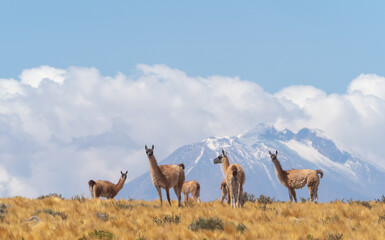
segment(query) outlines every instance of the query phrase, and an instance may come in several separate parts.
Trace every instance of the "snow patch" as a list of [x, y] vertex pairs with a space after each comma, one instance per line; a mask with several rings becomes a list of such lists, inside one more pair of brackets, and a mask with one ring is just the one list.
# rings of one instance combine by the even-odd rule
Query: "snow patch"
[[202, 147], [201, 152], [200, 154], [194, 162], [196, 163], [194, 164], [197, 164], [203, 155], [204, 151], [204, 147]]
[[329, 169], [330, 169], [336, 170], [344, 174], [353, 179], [358, 180], [358, 178], [354, 172], [349, 168], [348, 167], [341, 164], [332, 161], [328, 158], [320, 153], [312, 146], [312, 142], [310, 141], [299, 142], [295, 140], [291, 140], [287, 142], [280, 141], [281, 143], [298, 154], [302, 158], [319, 166], [323, 166]]

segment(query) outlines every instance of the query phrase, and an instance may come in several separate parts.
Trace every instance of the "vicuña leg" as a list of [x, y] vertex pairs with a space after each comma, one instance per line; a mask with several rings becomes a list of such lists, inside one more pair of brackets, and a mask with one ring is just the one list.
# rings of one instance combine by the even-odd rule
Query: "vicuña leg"
[[156, 189], [158, 193], [160, 201], [161, 207], [162, 205], [162, 198], [161, 187], [159, 186], [157, 186]]
[[295, 202], [297, 203], [296, 193], [294, 188], [292, 188], [292, 192]]
[[184, 196], [184, 202], [186, 206], [188, 201], [188, 195], [190, 194], [186, 193], [188, 194], [184, 193], [183, 192]]
[[196, 198], [197, 198], [199, 205], [201, 202], [200, 197], [200, 193], [198, 192], [196, 194]]
[[308, 184], [309, 193], [310, 197], [310, 201], [313, 202], [314, 198], [315, 186], [314, 185], [310, 185], [310, 187]]
[[232, 207], [234, 206], [235, 209], [235, 201], [234, 186], [233, 181], [231, 181], [231, 185], [229, 190], [230, 190], [231, 206]]
[[171, 206], [170, 196], [169, 192], [169, 188], [164, 189], [166, 190], [167, 198], [168, 201], [170, 206]]
[[241, 207], [241, 184], [239, 180], [238, 182], [238, 191], [237, 198], [238, 204], [238, 208]]
[[297, 201], [295, 190], [294, 188], [289, 188], [289, 191], [290, 201], [293, 201], [293, 197], [296, 203]]
[[[181, 207], [181, 193], [182, 187], [178, 188], [176, 185], [174, 188], [175, 195], [176, 193], [178, 200], [178, 207]], [[187, 194], [188, 196], [188, 193]]]
[[288, 188], [289, 196], [291, 203], [293, 201], [293, 197], [291, 188]]
[[241, 196], [240, 198], [241, 204], [242, 209], [244, 205], [243, 192], [243, 187], [241, 184], [240, 189], [240, 196]]

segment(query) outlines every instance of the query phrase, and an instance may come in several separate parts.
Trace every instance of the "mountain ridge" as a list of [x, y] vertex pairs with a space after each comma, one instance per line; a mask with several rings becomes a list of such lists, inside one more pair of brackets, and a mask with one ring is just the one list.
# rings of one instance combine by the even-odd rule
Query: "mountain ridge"
[[[220, 184], [224, 177], [222, 167], [214, 164], [213, 160], [225, 149], [228, 153], [230, 163], [239, 163], [246, 172], [246, 179], [244, 190], [257, 196], [263, 194], [284, 201], [289, 199], [287, 189], [278, 182], [274, 167], [267, 152], [278, 150], [278, 158], [284, 170], [295, 168], [320, 169], [324, 171], [324, 176], [321, 180], [319, 188], [319, 198], [320, 202], [338, 199], [348, 199], [352, 198], [366, 200], [381, 196], [377, 187], [385, 177], [385, 172], [349, 153], [338, 148], [336, 144], [319, 130], [304, 128], [295, 133], [287, 129], [279, 131], [272, 125], [261, 124], [238, 136], [210, 137], [198, 142], [180, 147], [162, 161], [158, 161], [158, 165], [184, 163], [186, 180], [197, 180], [201, 186], [201, 197], [202, 201], [214, 200], [220, 198]], [[150, 174], [146, 172], [132, 181], [128, 182], [118, 196], [124, 198], [128, 196], [137, 199], [152, 200], [159, 197], [151, 181]], [[297, 197], [309, 198], [308, 190], [305, 186], [302, 190], [297, 190]], [[156, 156], [156, 146], [153, 154]], [[170, 197], [175, 199], [175, 195]]]

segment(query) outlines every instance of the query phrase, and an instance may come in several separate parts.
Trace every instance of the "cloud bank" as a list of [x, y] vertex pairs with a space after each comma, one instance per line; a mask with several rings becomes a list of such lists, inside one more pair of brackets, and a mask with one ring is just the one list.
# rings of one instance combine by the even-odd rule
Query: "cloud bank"
[[143, 145], [155, 145], [155, 155], [160, 161], [181, 145], [198, 141], [209, 136], [236, 135], [261, 123], [270, 123], [279, 128], [287, 128], [294, 131], [304, 127], [321, 129], [341, 147], [358, 154], [381, 167], [385, 167], [385, 150], [382, 146], [382, 138], [385, 132], [385, 78], [375, 75], [360, 75], [350, 83], [345, 94], [328, 94], [311, 86], [290, 86], [274, 94], [264, 91], [257, 83], [227, 76], [191, 77], [179, 70], [162, 65], [138, 65], [135, 77], [118, 74], [114, 76], [102, 76], [97, 69], [72, 67], [67, 69], [59, 69], [46, 66], [23, 70], [18, 79], [0, 79], [0, 196], [4, 197], [17, 195], [32, 197], [53, 192], [60, 193], [68, 197], [78, 194], [88, 195], [88, 179], [107, 179], [114, 182], [118, 180], [120, 170], [129, 170], [129, 181], [149, 169]]

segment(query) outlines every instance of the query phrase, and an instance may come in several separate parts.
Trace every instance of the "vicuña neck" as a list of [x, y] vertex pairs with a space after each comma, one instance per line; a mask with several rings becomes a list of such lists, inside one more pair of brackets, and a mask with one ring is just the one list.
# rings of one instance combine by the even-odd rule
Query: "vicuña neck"
[[153, 154], [150, 158], [149, 156], [150, 167], [150, 171], [154, 173], [155, 174], [162, 174], [162, 172], [160, 170], [156, 160]]
[[123, 188], [125, 181], [124, 179], [123, 181], [121, 177], [116, 185], [116, 188], [119, 190]]
[[283, 170], [279, 161], [277, 160], [279, 159], [275, 159], [274, 158], [273, 163], [275, 166], [276, 173], [279, 174], [283, 173]]
[[224, 158], [222, 163], [224, 172], [226, 175], [226, 172], [229, 166], [229, 161], [228, 157], [224, 157]]

